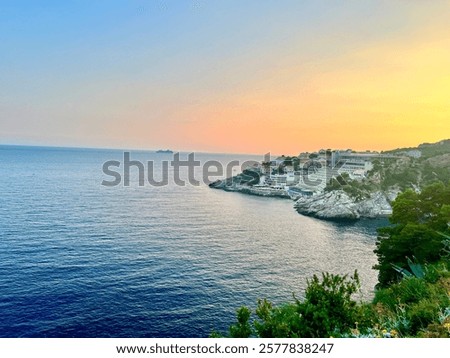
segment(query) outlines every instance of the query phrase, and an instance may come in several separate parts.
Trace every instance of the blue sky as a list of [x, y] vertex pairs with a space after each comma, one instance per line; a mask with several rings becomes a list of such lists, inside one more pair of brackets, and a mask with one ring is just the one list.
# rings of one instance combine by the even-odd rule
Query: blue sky
[[[357, 61], [360, 52], [390, 44], [384, 51], [392, 51], [396, 43], [415, 45], [415, 39], [428, 32], [442, 34], [448, 20], [449, 1], [440, 1], [424, 4], [418, 1], [320, 1], [1, 1], [0, 9], [0, 143], [150, 148], [171, 147], [178, 149], [216, 151], [260, 151], [273, 136], [281, 139], [286, 131], [295, 131], [300, 138], [304, 130], [324, 131], [331, 116], [365, 115], [361, 113], [341, 113], [338, 99], [325, 98], [322, 92], [314, 94], [319, 77], [338, 70], [359, 69], [365, 71], [364, 62]], [[252, 132], [259, 122], [253, 145], [239, 145]], [[318, 137], [304, 146], [321, 146], [326, 139]], [[283, 151], [283, 140], [278, 140], [270, 150]], [[317, 108], [302, 108], [303, 103], [317, 103]], [[331, 139], [337, 146], [349, 139]], [[328, 114], [323, 114], [319, 107], [330, 107]], [[236, 135], [227, 131], [230, 126], [236, 129]], [[318, 122], [317, 127], [308, 127], [311, 121]], [[439, 122], [440, 131], [449, 129]], [[381, 142], [391, 145], [387, 138], [381, 138]], [[291, 98], [292, 93], [306, 93]], [[434, 139], [429, 134], [424, 140]], [[284, 141], [293, 141], [289, 135]], [[308, 118], [301, 118], [304, 111]]]

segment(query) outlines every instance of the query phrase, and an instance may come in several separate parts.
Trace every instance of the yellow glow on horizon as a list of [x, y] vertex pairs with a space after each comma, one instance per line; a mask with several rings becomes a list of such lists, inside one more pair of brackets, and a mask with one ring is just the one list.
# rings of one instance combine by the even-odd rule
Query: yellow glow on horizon
[[450, 37], [442, 36], [427, 36], [405, 44], [400, 40], [393, 42], [377, 44], [308, 69], [284, 68], [282, 74], [268, 74], [268, 79], [237, 95], [186, 110], [182, 114], [186, 121], [174, 134], [179, 142], [187, 145], [191, 142], [218, 151], [234, 148], [234, 151], [260, 153], [267, 151], [294, 154], [301, 150], [313, 150], [322, 147], [384, 150], [404, 146], [414, 146], [426, 141], [436, 141], [450, 137]]
[[[0, 65], [10, 70], [3, 71], [0, 95], [0, 143], [142, 149], [168, 148], [184, 151], [292, 154], [324, 148], [343, 148], [383, 150], [437, 141], [450, 137], [450, 0], [431, 1], [362, 1], [342, 6], [334, 2], [296, 2], [284, 7], [273, 3], [260, 6], [253, 4], [226, 4], [202, 7], [200, 12], [186, 12], [178, 6], [170, 6], [163, 13], [148, 11], [148, 19], [123, 17], [120, 25], [103, 17], [104, 25], [83, 20], [90, 12], [50, 12], [37, 6], [12, 12], [4, 28], [12, 27], [4, 41], [5, 55], [0, 58]], [[15, 32], [27, 10], [35, 23]], [[121, 13], [122, 7], [112, 6], [109, 15]], [[33, 16], [41, 11], [46, 16]]]

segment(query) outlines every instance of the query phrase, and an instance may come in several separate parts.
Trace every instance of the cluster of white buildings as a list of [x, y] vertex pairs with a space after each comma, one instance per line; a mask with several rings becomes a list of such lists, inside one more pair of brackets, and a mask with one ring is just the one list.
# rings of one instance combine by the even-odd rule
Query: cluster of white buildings
[[[313, 153], [302, 153], [296, 157], [279, 157], [269, 162], [262, 163], [259, 169], [261, 173], [260, 179], [260, 183], [254, 187], [262, 190], [266, 189], [277, 190], [286, 190], [291, 196], [306, 195], [312, 195], [323, 192], [328, 182], [333, 178], [343, 173], [347, 173], [352, 180], [362, 180], [366, 178], [367, 174], [373, 167], [373, 161], [382, 159], [393, 158], [398, 158], [398, 156], [391, 155], [374, 152], [355, 152], [351, 150], [339, 151], [341, 150], [321, 150]], [[416, 153], [410, 153], [415, 156], [420, 155]]]

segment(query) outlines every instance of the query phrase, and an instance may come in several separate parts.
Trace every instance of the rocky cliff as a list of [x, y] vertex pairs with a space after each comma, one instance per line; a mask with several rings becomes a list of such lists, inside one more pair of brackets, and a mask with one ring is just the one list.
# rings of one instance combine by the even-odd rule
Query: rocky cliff
[[[391, 156], [372, 160], [372, 169], [366, 173], [366, 177], [362, 180], [351, 180], [349, 174], [344, 172], [334, 177], [328, 183], [323, 193], [312, 196], [301, 196], [294, 204], [295, 209], [301, 214], [329, 220], [347, 220], [351, 219], [384, 217], [389, 216], [392, 212], [391, 204], [399, 192], [409, 189], [419, 191], [423, 187], [437, 181], [447, 182], [450, 175], [450, 139], [434, 143], [428, 143], [422, 144], [415, 148], [401, 148], [385, 152]], [[285, 190], [258, 185], [260, 181], [260, 174], [252, 170], [244, 170], [241, 174], [212, 183], [209, 187], [229, 191], [233, 191], [247, 194], [271, 197], [290, 198]]]
[[384, 217], [388, 216], [392, 213], [391, 202], [399, 192], [392, 191], [385, 193], [378, 191], [371, 194], [368, 198], [358, 201], [352, 198], [342, 190], [336, 190], [318, 195], [309, 197], [301, 197], [295, 202], [294, 206], [297, 211], [302, 214], [322, 219], [333, 220], [368, 218]]

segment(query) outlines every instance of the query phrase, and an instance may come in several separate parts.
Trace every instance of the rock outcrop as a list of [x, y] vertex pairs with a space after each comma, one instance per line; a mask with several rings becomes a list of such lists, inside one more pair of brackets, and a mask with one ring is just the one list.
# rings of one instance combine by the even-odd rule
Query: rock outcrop
[[398, 193], [391, 192], [385, 193], [378, 191], [371, 194], [369, 198], [357, 201], [341, 190], [332, 191], [309, 197], [300, 197], [294, 204], [295, 209], [301, 214], [327, 220], [355, 220], [361, 218], [367, 218], [386, 217], [392, 214], [392, 208], [390, 202], [395, 198]]

